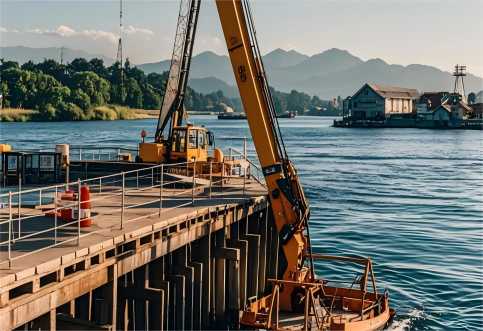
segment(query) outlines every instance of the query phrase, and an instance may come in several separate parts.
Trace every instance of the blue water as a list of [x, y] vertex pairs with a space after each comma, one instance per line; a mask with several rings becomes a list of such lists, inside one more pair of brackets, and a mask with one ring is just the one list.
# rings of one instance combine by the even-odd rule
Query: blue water
[[[347, 129], [330, 127], [331, 119], [307, 117], [300, 117], [295, 119], [282, 119], [281, 124], [289, 154], [299, 171], [304, 188], [311, 205], [311, 232], [315, 251], [330, 254], [353, 254], [372, 256], [379, 288], [388, 288], [392, 305], [398, 313], [392, 328], [399, 330], [482, 330], [483, 326], [483, 160], [482, 132], [477, 131], [441, 131], [410, 129]], [[154, 120], [134, 121], [57, 123], [0, 123], [1, 140], [9, 142], [16, 148], [48, 148], [57, 143], [84, 144], [137, 144], [141, 129], [152, 130], [156, 124]], [[217, 145], [242, 145], [241, 141], [229, 141], [223, 138], [249, 136], [245, 121], [218, 121], [214, 117], [198, 116], [191, 119], [197, 124], [203, 124], [212, 129], [217, 137]], [[250, 146], [251, 155], [255, 150]]]

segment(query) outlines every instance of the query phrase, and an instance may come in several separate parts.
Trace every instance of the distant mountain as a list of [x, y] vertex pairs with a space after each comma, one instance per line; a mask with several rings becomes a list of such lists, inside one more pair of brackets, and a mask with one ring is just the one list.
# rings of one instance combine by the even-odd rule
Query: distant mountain
[[282, 49], [278, 48], [267, 54], [263, 58], [264, 65], [268, 68], [283, 68], [293, 66], [303, 62], [309, 58], [309, 56], [300, 53], [294, 50], [286, 51]]
[[[230, 62], [227, 56], [217, 54], [211, 51], [207, 51], [196, 55], [192, 58], [190, 70], [190, 78], [200, 78], [215, 77], [222, 80], [230, 85], [234, 85], [235, 82]], [[155, 72], [160, 73], [169, 70], [171, 61], [168, 60], [157, 62], [138, 65], [137, 67], [147, 73]]]
[[206, 78], [194, 78], [189, 80], [189, 86], [197, 92], [204, 94], [208, 94], [217, 91], [222, 91], [225, 96], [232, 98], [239, 97], [238, 91], [234, 86], [230, 85], [219, 79], [214, 77], [208, 77]]
[[[334, 97], [338, 95], [345, 97], [354, 94], [364, 83], [369, 82], [402, 87], [415, 88], [420, 92], [437, 91], [452, 91], [454, 82], [454, 78], [449, 72], [445, 72], [437, 68], [425, 65], [414, 64], [406, 66], [388, 64], [380, 59], [371, 59], [356, 66], [343, 70], [315, 76], [308, 79], [303, 79], [294, 83], [301, 91], [327, 98]], [[465, 83], [466, 91], [479, 91], [483, 86], [483, 78], [468, 74], [465, 78]]]
[[[288, 92], [293, 89], [316, 95], [324, 99], [329, 99], [340, 95], [344, 97], [355, 93], [364, 83], [369, 82], [405, 87], [417, 88], [420, 92], [429, 91], [451, 91], [454, 80], [450, 73], [428, 65], [414, 64], [406, 66], [386, 63], [383, 59], [372, 59], [365, 61], [353, 55], [347, 51], [333, 48], [309, 57], [295, 51], [288, 51], [277, 49], [265, 55], [263, 59], [272, 86], [281, 91]], [[228, 95], [237, 95], [233, 75], [228, 57], [209, 52], [203, 52], [193, 57], [190, 75], [192, 87], [205, 93], [221, 90]], [[483, 78], [468, 74], [465, 78], [465, 86], [467, 91], [480, 91], [483, 87]], [[147, 72], [160, 72], [169, 70], [170, 61], [162, 61], [157, 63], [146, 64], [137, 66]]]
[[[13, 47], [0, 47], [0, 58], [7, 60], [15, 61], [22, 64], [30, 60], [36, 63], [41, 62], [45, 59], [53, 59], [60, 62], [60, 57], [61, 49], [56, 47], [40, 48], [34, 48], [22, 46], [15, 46]], [[89, 53], [82, 50], [77, 50], [68, 48], [64, 48], [63, 54], [64, 62], [70, 62], [76, 58], [84, 58], [88, 60], [95, 58], [99, 58], [103, 60], [106, 65], [110, 65], [114, 63], [114, 59], [102, 55]]]
[[[294, 80], [299, 81], [310, 78], [316, 75], [322, 75], [349, 69], [354, 67], [363, 63], [361, 59], [352, 55], [348, 51], [336, 49], [331, 49], [319, 54], [316, 54], [297, 64], [296, 65], [284, 68], [272, 68], [271, 78], [278, 82], [290, 81], [293, 82]], [[289, 89], [288, 85], [285, 89]]]
[[[386, 63], [383, 59], [372, 59], [365, 61], [353, 55], [347, 51], [333, 48], [309, 57], [295, 51], [288, 51], [277, 49], [267, 54], [263, 58], [271, 85], [281, 91], [288, 92], [293, 89], [316, 95], [324, 99], [330, 99], [339, 95], [344, 97], [355, 93], [364, 83], [369, 82], [405, 87], [417, 88], [420, 92], [429, 91], [451, 91], [454, 80], [450, 73], [428, 65], [414, 64], [406, 66]], [[207, 93], [219, 90], [229, 93], [233, 88], [236, 92], [234, 78], [228, 57], [215, 54], [211, 52], [203, 52], [193, 58], [190, 75], [191, 79], [211, 78], [207, 81], [197, 80], [197, 87]], [[465, 86], [467, 91], [480, 91], [483, 87], [483, 78], [468, 74], [465, 78]], [[156, 63], [138, 66], [148, 72], [161, 72], [169, 69], [169, 60]], [[218, 81], [214, 81], [213, 77], [226, 83], [228, 87], [223, 85]]]

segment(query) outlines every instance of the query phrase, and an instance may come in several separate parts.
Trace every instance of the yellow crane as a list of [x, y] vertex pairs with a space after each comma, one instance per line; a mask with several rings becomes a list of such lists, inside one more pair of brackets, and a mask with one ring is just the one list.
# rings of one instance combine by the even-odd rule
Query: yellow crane
[[[295, 328], [329, 330], [379, 330], [387, 325], [394, 313], [390, 308], [387, 293], [377, 293], [371, 259], [356, 257], [337, 257], [312, 253], [308, 220], [310, 215], [309, 207], [294, 166], [287, 155], [281, 131], [278, 125], [274, 106], [257, 41], [253, 18], [248, 0], [215, 0], [230, 59], [256, 151], [264, 174], [275, 225], [278, 232], [283, 256], [279, 257], [280, 272], [277, 279], [271, 280], [273, 292], [254, 301], [240, 315], [240, 323], [245, 326], [263, 329]], [[208, 160], [208, 147], [213, 138], [205, 128], [181, 125], [184, 112], [183, 104], [199, 8], [200, 0], [182, 0], [171, 67], [154, 143], [140, 143], [140, 157], [142, 161], [156, 163], [185, 160], [202, 163]], [[350, 288], [334, 287], [326, 280], [318, 279], [315, 275], [313, 259], [359, 264], [363, 266], [361, 277], [355, 280]], [[168, 133], [164, 139], [163, 131], [167, 128]], [[218, 158], [224, 158], [219, 151]]]
[[139, 145], [139, 155], [137, 161], [141, 162], [154, 163], [193, 161], [207, 161], [209, 148], [213, 143], [213, 135], [205, 128], [187, 124], [183, 126], [183, 119], [187, 117], [184, 104], [191, 61], [200, 6], [200, 0], [181, 0], [176, 33], [170, 67], [155, 135], [153, 142], [145, 142], [143, 136], [143, 140]]
[[[247, 326], [269, 329], [281, 328], [279, 313], [297, 314], [304, 319], [300, 326], [306, 329], [310, 326], [320, 329], [355, 330], [375, 330], [384, 327], [388, 322], [392, 313], [388, 305], [387, 295], [367, 292], [367, 283], [371, 277], [375, 293], [375, 281], [370, 260], [358, 258], [340, 258], [313, 254], [311, 250], [308, 224], [309, 208], [294, 165], [289, 160], [275, 114], [275, 110], [257, 41], [253, 18], [248, 0], [215, 0], [229, 55], [253, 140], [266, 181], [274, 220], [279, 235], [283, 253], [283, 269], [279, 275], [280, 279], [272, 281], [274, 289], [271, 294], [255, 301], [242, 314], [241, 323]], [[365, 266], [364, 275], [359, 283], [361, 288], [352, 290], [339, 289], [329, 286], [324, 281], [316, 279], [313, 262], [315, 258], [322, 259], [341, 259], [349, 263], [357, 263]], [[341, 311], [351, 312], [349, 314], [336, 314], [333, 308], [336, 301]], [[332, 300], [332, 306], [329, 311], [325, 302]]]

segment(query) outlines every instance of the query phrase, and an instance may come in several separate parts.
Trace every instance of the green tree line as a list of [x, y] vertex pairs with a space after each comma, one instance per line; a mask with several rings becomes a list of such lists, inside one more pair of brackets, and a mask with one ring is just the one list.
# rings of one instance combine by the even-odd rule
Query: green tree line
[[[146, 74], [126, 60], [122, 69], [118, 61], [107, 67], [101, 59], [95, 58], [89, 61], [83, 58], [78, 58], [67, 64], [62, 64], [48, 58], [39, 63], [27, 62], [21, 65], [13, 61], [0, 61], [0, 92], [3, 97], [3, 107], [30, 109], [37, 110], [37, 120], [71, 120], [110, 119], [97, 107], [109, 104], [139, 109], [160, 109], [168, 72]], [[277, 114], [289, 111], [301, 114], [321, 108], [330, 108], [332, 104], [315, 96], [293, 90], [289, 93], [282, 92], [271, 89]], [[239, 111], [243, 111], [240, 98], [228, 98], [220, 91], [207, 94], [201, 94], [188, 87], [186, 94], [185, 105], [187, 109], [200, 111], [209, 110], [219, 111], [223, 109], [220, 105], [225, 104]]]
[[[3, 107], [20, 108], [37, 110], [40, 120], [76, 120], [103, 119], [102, 114], [96, 113], [95, 107], [111, 104], [140, 109], [160, 109], [162, 97], [168, 73], [151, 73], [147, 75], [141, 70], [130, 64], [127, 59], [122, 69], [119, 62], [107, 67], [102, 60], [95, 58], [89, 61], [82, 58], [78, 58], [67, 64], [62, 64], [50, 59], [46, 59], [42, 62], [37, 64], [30, 61], [20, 65], [16, 62], [1, 60], [0, 65], [0, 91], [3, 97]], [[188, 109], [197, 110], [202, 110], [216, 106], [222, 102], [233, 107], [237, 107], [237, 101], [227, 98], [220, 92], [204, 95], [189, 88], [187, 90], [186, 105]]]
[[330, 110], [333, 108], [332, 104], [325, 100], [321, 100], [318, 96], [311, 96], [303, 92], [300, 92], [296, 90], [292, 90], [288, 93], [278, 91], [272, 88], [271, 87], [271, 92], [275, 108], [277, 113], [296, 112], [297, 114], [314, 113], [323, 108]]

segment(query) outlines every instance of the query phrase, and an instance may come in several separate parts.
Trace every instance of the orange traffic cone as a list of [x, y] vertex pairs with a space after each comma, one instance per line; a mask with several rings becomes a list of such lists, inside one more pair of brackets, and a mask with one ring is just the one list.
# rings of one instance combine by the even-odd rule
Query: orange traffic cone
[[60, 194], [60, 198], [61, 208], [59, 211], [59, 215], [61, 220], [68, 223], [73, 221], [73, 209], [70, 207], [61, 206], [65, 203], [62, 202], [69, 201], [76, 201], [76, 197], [74, 192], [71, 190], [66, 190], [65, 192], [61, 192]]
[[80, 223], [80, 227], [88, 227], [92, 225], [91, 213], [90, 192], [89, 186], [85, 185], [81, 187], [80, 198], [80, 219], [81, 219]]

